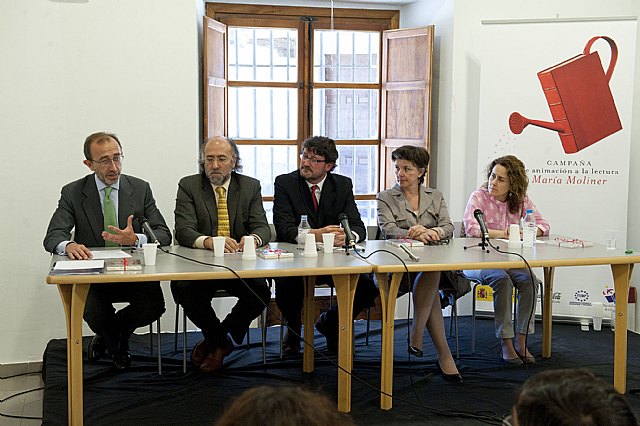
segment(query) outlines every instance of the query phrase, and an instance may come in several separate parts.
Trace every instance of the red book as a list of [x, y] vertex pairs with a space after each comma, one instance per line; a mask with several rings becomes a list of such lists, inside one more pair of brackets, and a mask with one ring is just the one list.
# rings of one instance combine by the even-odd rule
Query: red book
[[[617, 58], [617, 47], [611, 38], [604, 36], [599, 36], [591, 38], [584, 49], [583, 53], [537, 73], [553, 119], [553, 123], [529, 120], [516, 113], [511, 114], [509, 122], [512, 132], [519, 134], [529, 124], [558, 131], [565, 153], [575, 153], [622, 129], [622, 127], [609, 84]], [[612, 49], [611, 60], [605, 75], [598, 52], [590, 52], [592, 44], [599, 38], [606, 40]]]

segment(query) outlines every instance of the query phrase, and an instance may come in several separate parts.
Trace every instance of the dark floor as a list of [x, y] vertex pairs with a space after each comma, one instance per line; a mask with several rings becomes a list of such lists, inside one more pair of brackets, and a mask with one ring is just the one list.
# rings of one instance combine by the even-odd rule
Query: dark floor
[[[446, 382], [436, 373], [434, 347], [425, 339], [425, 358], [408, 360], [406, 349], [407, 321], [397, 321], [395, 340], [394, 399], [392, 410], [379, 410], [379, 397], [381, 338], [379, 321], [373, 321], [369, 344], [365, 344], [365, 321], [356, 321], [356, 340], [352, 387], [352, 418], [357, 424], [376, 425], [412, 424], [441, 425], [487, 424], [474, 416], [501, 418], [508, 413], [516, 391], [528, 377], [542, 370], [572, 367], [585, 367], [612, 383], [613, 371], [613, 334], [610, 330], [582, 332], [578, 325], [553, 324], [553, 356], [549, 359], [540, 359], [530, 368], [505, 366], [498, 358], [499, 348], [498, 340], [493, 337], [493, 320], [479, 320], [476, 355], [470, 353], [470, 317], [460, 317], [460, 370], [465, 383], [461, 385]], [[149, 336], [135, 336], [132, 342], [134, 365], [127, 373], [115, 373], [106, 360], [84, 366], [84, 403], [85, 423], [93, 425], [170, 425], [211, 425], [220, 415], [227, 403], [244, 390], [255, 385], [302, 386], [323, 392], [335, 401], [337, 397], [337, 375], [334, 356], [327, 360], [316, 354], [315, 373], [302, 374], [301, 357], [279, 359], [279, 327], [271, 327], [268, 334], [266, 367], [262, 365], [259, 330], [252, 329], [252, 346], [250, 350], [238, 349], [228, 356], [224, 373], [204, 377], [191, 367], [185, 376], [181, 370], [181, 353], [173, 355], [173, 334], [163, 334], [163, 375], [158, 377], [156, 360], [149, 355]], [[66, 340], [53, 340], [47, 346], [44, 363], [45, 387], [43, 409], [43, 425], [67, 424]], [[628, 389], [640, 388], [640, 336], [629, 332], [628, 347]], [[541, 350], [540, 331], [530, 337], [529, 348], [538, 357]], [[640, 396], [629, 393], [628, 399], [635, 412], [640, 415]], [[320, 352], [325, 353], [325, 339], [316, 333], [316, 341]], [[200, 338], [199, 333], [189, 333], [189, 348]], [[455, 342], [451, 338], [450, 345], [455, 352]]]

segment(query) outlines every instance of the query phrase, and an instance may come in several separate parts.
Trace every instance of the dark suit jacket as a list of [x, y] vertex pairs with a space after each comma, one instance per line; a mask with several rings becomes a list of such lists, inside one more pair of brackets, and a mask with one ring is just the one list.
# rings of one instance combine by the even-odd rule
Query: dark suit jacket
[[[71, 232], [75, 227], [74, 241], [89, 247], [104, 247], [105, 242], [101, 235], [104, 229], [104, 221], [100, 198], [93, 173], [63, 187], [58, 205], [49, 224], [43, 244], [46, 250], [53, 253], [60, 242], [71, 239]], [[162, 245], [171, 245], [171, 233], [155, 203], [149, 184], [141, 179], [126, 175], [121, 175], [118, 196], [118, 222], [121, 229], [126, 228], [128, 215], [145, 217]], [[143, 233], [140, 222], [134, 220], [133, 225], [135, 233]]]
[[344, 176], [328, 173], [323, 185], [317, 212], [315, 211], [308, 184], [300, 175], [299, 170], [287, 174], [278, 176], [275, 180], [275, 187], [273, 213], [275, 227], [278, 241], [296, 243], [297, 229], [302, 215], [307, 215], [310, 226], [315, 229], [331, 225], [339, 225], [338, 215], [345, 212], [349, 219], [349, 225], [352, 231], [358, 234], [360, 241], [366, 239], [366, 229], [356, 206], [351, 179]]
[[[176, 239], [181, 246], [192, 247], [196, 239], [201, 236], [217, 236], [218, 220], [216, 199], [211, 183], [204, 173], [185, 177], [179, 180], [175, 211]], [[258, 180], [250, 177], [232, 172], [227, 197], [227, 203], [230, 223], [231, 237], [238, 241], [244, 236], [252, 234], [258, 235], [262, 240], [263, 245], [269, 242], [271, 233], [262, 202], [261, 187]]]

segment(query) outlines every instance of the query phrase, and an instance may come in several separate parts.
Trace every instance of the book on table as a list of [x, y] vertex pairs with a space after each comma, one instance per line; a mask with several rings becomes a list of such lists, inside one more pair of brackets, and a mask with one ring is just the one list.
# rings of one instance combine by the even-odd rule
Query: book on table
[[564, 236], [557, 236], [552, 240], [547, 241], [547, 244], [555, 245], [555, 246], [567, 248], [577, 248], [592, 247], [594, 244], [590, 241], [583, 240], [576, 238]]
[[104, 263], [106, 272], [129, 272], [142, 271], [142, 264], [141, 259], [135, 258], [121, 258], [119, 259], [105, 259]]
[[52, 275], [77, 275], [98, 274], [104, 272], [104, 259], [97, 260], [92, 259], [88, 260], [62, 260], [55, 263], [50, 273]]
[[292, 258], [294, 257], [294, 253], [285, 249], [277, 249], [266, 247], [262, 248], [256, 249], [256, 254], [260, 257], [266, 259], [281, 259]]
[[399, 239], [388, 239], [387, 238], [386, 243], [397, 247], [404, 246], [410, 248], [419, 247], [423, 247], [424, 243], [422, 241], [411, 239], [405, 238], [401, 238]]

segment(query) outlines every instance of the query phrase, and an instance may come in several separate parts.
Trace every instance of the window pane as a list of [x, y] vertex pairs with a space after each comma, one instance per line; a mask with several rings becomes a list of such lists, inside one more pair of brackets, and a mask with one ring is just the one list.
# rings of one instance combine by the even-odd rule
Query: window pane
[[332, 89], [315, 89], [314, 93], [313, 126], [314, 134], [326, 136], [335, 139], [377, 139], [378, 131], [378, 92], [374, 90]]
[[240, 145], [238, 147], [243, 168], [242, 173], [260, 180], [262, 191], [262, 196], [274, 196], [274, 181], [276, 176], [287, 173], [297, 169], [298, 165], [297, 147], [294, 145], [290, 146]]
[[377, 226], [377, 217], [376, 200], [361, 200], [356, 202], [357, 206], [365, 226]]
[[298, 41], [297, 30], [293, 29], [261, 28], [248, 28], [228, 27], [228, 77], [230, 81], [264, 81], [293, 82], [297, 81], [297, 55]]
[[297, 136], [297, 98], [296, 89], [276, 88], [245, 88], [229, 87], [228, 114], [229, 118], [228, 131], [230, 137], [248, 139], [266, 139], [295, 140]]
[[338, 145], [338, 154], [339, 152], [338, 164], [334, 172], [351, 178], [354, 185], [354, 192], [356, 195], [377, 194], [377, 153], [378, 147], [374, 146], [358, 145], [359, 146]]
[[376, 32], [315, 30], [314, 35], [314, 81], [359, 82], [377, 83], [379, 78], [378, 65], [380, 38], [380, 33]]

